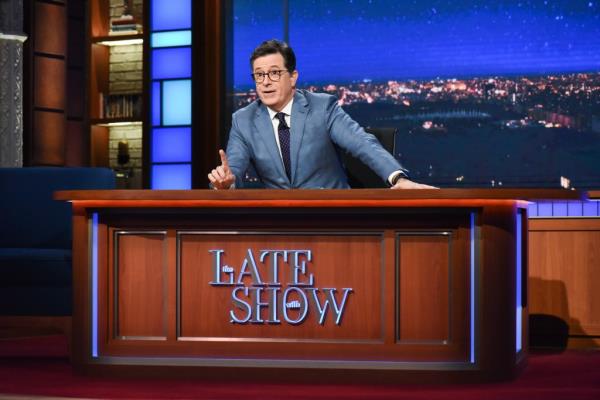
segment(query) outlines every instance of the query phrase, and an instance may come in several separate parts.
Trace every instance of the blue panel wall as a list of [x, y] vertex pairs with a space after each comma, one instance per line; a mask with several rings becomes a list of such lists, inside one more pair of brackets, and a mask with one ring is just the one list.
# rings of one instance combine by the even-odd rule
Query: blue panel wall
[[192, 18], [192, 0], [150, 0], [151, 27], [150, 40], [151, 117], [152, 125], [150, 141], [151, 189], [191, 189], [191, 167], [192, 81]]
[[187, 29], [192, 27], [191, 14], [191, 0], [151, 0], [151, 27], [152, 31], [161, 31], [168, 30]]
[[186, 30], [184, 31], [158, 32], [151, 35], [151, 47], [154, 48], [166, 47], [185, 46], [191, 46], [191, 30]]
[[163, 81], [163, 87], [162, 110], [162, 121], [164, 126], [181, 125], [191, 125], [191, 80], [175, 80], [173, 81]]
[[153, 176], [152, 188], [160, 190], [167, 189], [171, 190], [180, 189], [191, 189], [191, 164], [156, 164], [152, 166], [152, 178]]
[[191, 47], [179, 47], [173, 48], [152, 50], [152, 76], [151, 78], [155, 80], [160, 79], [187, 78], [191, 78]]
[[158, 163], [181, 162], [191, 162], [191, 127], [185, 127], [183, 128], [157, 128], [153, 129], [152, 134], [153, 143], [152, 144], [152, 156], [153, 162]]

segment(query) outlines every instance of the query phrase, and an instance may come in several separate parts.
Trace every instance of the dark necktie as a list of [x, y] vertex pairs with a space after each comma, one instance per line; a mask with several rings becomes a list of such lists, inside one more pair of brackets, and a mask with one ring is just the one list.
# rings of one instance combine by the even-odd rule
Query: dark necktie
[[285, 120], [285, 114], [280, 112], [275, 115], [279, 121], [278, 130], [278, 134], [283, 162], [288, 179], [291, 181], [291, 172], [290, 149], [290, 129]]

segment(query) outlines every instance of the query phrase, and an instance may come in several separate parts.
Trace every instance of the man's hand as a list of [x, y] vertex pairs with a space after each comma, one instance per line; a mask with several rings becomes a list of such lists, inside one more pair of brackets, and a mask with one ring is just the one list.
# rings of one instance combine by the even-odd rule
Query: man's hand
[[424, 184], [421, 184], [417, 183], [405, 178], [400, 178], [397, 182], [391, 189], [439, 189], [436, 187]]
[[221, 160], [221, 164], [211, 171], [208, 175], [209, 180], [212, 184], [213, 188], [218, 190], [223, 189], [228, 189], [235, 183], [236, 177], [231, 172], [228, 161], [226, 153], [221, 149], [219, 153]]

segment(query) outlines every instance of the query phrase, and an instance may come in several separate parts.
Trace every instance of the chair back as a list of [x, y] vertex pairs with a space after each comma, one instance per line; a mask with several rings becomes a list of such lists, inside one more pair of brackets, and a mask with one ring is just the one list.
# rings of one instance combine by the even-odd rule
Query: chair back
[[[360, 160], [355, 158], [351, 154], [343, 153], [342, 159], [345, 166], [349, 184], [353, 188], [387, 188], [386, 183], [367, 166], [363, 164]], [[373, 134], [385, 149], [393, 155], [394, 155], [395, 146], [396, 128], [366, 128], [366, 132]]]

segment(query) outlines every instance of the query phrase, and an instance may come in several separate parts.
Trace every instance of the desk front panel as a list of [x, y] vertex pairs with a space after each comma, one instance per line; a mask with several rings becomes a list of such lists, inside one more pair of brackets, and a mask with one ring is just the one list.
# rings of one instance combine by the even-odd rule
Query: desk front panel
[[239, 359], [281, 361], [300, 360], [317, 363], [321, 361], [360, 362], [370, 361], [413, 362], [432, 362], [469, 365], [471, 360], [473, 319], [469, 289], [474, 277], [470, 268], [472, 253], [472, 216], [470, 210], [392, 212], [363, 214], [313, 210], [309, 213], [278, 210], [275, 214], [220, 211], [185, 213], [145, 212], [125, 213], [112, 211], [99, 213], [97, 229], [98, 262], [97, 279], [98, 357], [153, 357], [173, 359], [224, 360]]

